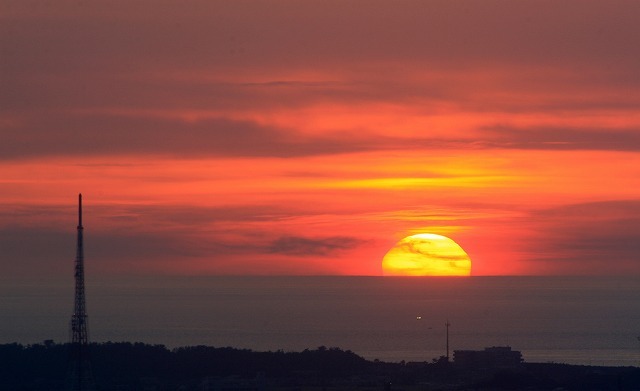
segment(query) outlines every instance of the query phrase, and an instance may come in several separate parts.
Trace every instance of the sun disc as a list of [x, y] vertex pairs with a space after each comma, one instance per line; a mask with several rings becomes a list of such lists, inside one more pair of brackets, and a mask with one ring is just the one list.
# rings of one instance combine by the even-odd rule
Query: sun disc
[[445, 236], [428, 233], [411, 235], [403, 239], [387, 252], [382, 261], [383, 274], [390, 276], [469, 276], [471, 271], [471, 260], [467, 253], [453, 240]]

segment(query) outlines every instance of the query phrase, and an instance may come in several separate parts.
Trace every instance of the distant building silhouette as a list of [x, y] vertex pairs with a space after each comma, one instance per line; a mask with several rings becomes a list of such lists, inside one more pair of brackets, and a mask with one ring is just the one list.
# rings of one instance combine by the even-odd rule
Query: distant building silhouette
[[512, 368], [519, 366], [523, 361], [521, 352], [512, 350], [510, 346], [504, 347], [488, 347], [481, 351], [467, 350], [454, 350], [453, 358], [455, 365], [463, 369], [489, 369]]
[[74, 311], [71, 319], [70, 326], [71, 341], [70, 348], [69, 367], [66, 388], [71, 391], [92, 391], [96, 389], [92, 374], [89, 356], [89, 349], [87, 319], [85, 299], [84, 270], [83, 234], [82, 215], [82, 195], [79, 193], [78, 204], [78, 214], [79, 222], [77, 228], [77, 250], [75, 264], [75, 290]]

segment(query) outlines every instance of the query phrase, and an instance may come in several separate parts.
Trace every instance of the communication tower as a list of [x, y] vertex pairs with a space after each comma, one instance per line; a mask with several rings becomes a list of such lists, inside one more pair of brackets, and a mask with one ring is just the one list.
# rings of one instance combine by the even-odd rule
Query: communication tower
[[75, 297], [74, 310], [70, 324], [70, 357], [69, 370], [67, 380], [67, 390], [72, 391], [95, 391], [95, 387], [90, 364], [87, 319], [85, 299], [84, 270], [83, 234], [82, 215], [82, 195], [79, 193], [78, 204], [78, 214], [79, 220], [77, 228], [77, 248], [75, 264]]

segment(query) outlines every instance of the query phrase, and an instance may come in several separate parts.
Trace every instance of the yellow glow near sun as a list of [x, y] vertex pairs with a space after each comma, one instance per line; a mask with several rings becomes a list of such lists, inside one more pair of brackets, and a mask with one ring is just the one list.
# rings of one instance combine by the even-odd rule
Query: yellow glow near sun
[[507, 176], [489, 175], [479, 176], [472, 176], [425, 178], [383, 178], [357, 179], [328, 183], [329, 187], [352, 189], [383, 189], [387, 190], [398, 189], [406, 189], [432, 187], [477, 188], [506, 183], [512, 179]]
[[437, 234], [421, 233], [404, 238], [388, 251], [382, 262], [383, 274], [389, 276], [469, 276], [471, 269], [471, 261], [467, 253], [455, 242], [451, 239]]

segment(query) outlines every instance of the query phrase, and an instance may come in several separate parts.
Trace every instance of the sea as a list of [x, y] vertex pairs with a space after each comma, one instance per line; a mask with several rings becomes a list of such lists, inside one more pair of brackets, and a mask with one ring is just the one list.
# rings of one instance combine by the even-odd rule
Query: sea
[[[367, 359], [391, 362], [431, 361], [447, 354], [447, 333], [450, 357], [457, 350], [478, 350], [494, 346], [508, 346], [522, 353], [525, 361], [607, 366], [640, 366], [640, 282], [632, 277], [455, 277], [249, 276], [217, 276], [213, 277], [168, 277], [86, 278], [86, 299], [91, 342], [124, 341], [164, 345], [168, 348], [202, 345], [250, 349], [256, 351], [300, 351], [324, 346], [349, 350]], [[73, 308], [74, 290], [73, 280], [40, 279], [28, 282], [0, 280], [0, 343], [36, 344], [48, 339], [60, 343], [69, 341], [69, 322]]]

